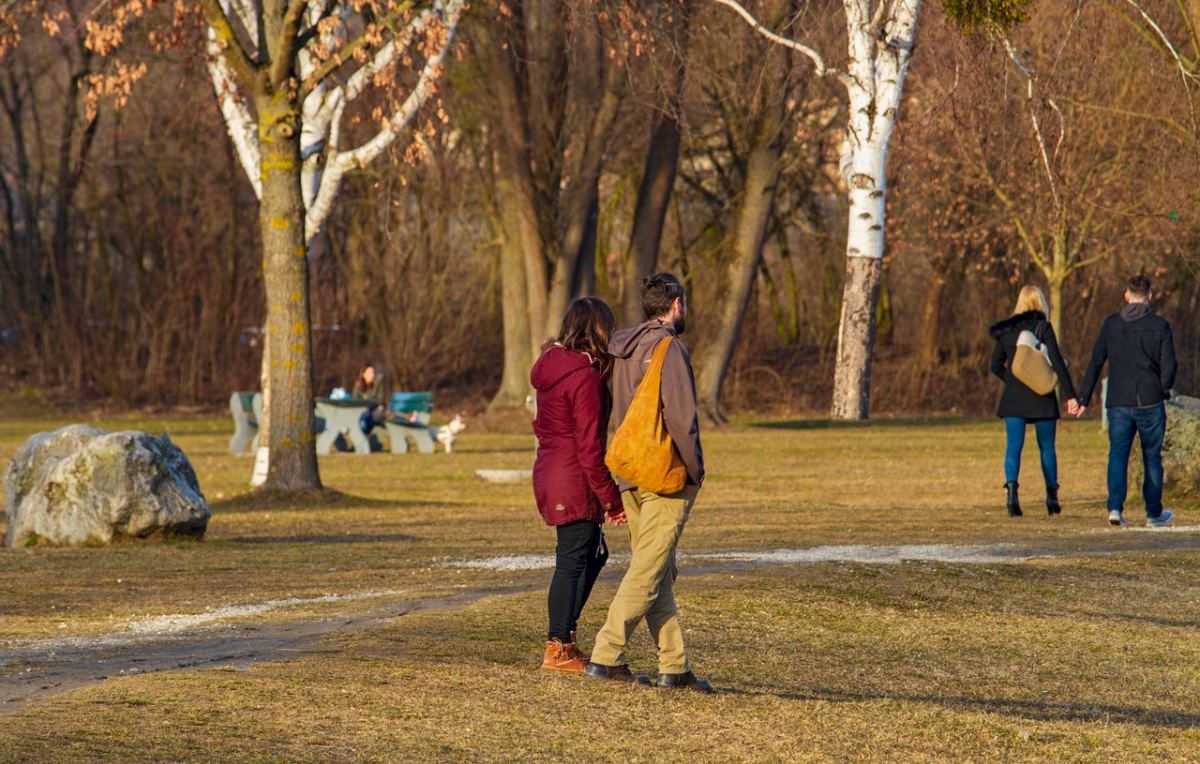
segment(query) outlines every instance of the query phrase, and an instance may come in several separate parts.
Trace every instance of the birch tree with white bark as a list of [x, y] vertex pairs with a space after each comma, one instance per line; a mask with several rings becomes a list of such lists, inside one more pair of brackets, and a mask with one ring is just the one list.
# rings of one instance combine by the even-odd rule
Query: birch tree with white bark
[[875, 318], [885, 250], [886, 167], [889, 143], [895, 128], [909, 64], [915, 48], [922, 0], [843, 0], [847, 34], [848, 60], [845, 72], [827, 66], [824, 54], [798, 41], [780, 36], [765, 27], [736, 0], [713, 0], [733, 10], [762, 35], [809, 58], [817, 76], [835, 78], [843, 86], [850, 106], [839, 163], [848, 198], [847, 255], [831, 415], [835, 419], [863, 419], [869, 417], [870, 381], [875, 332]]

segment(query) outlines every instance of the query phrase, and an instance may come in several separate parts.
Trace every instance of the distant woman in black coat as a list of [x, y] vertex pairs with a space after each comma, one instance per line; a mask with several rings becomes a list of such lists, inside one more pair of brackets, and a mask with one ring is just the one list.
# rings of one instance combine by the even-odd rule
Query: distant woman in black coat
[[1046, 488], [1046, 507], [1050, 515], [1059, 514], [1057, 463], [1055, 447], [1056, 423], [1060, 416], [1058, 400], [1055, 391], [1041, 396], [1014, 376], [1011, 367], [1019, 335], [1026, 330], [1032, 332], [1045, 345], [1069, 409], [1074, 410], [1076, 403], [1076, 392], [1058, 345], [1054, 330], [1048, 319], [1050, 309], [1044, 293], [1037, 286], [1026, 286], [1021, 289], [1013, 315], [992, 325], [989, 332], [996, 342], [991, 362], [991, 371], [1005, 383], [996, 414], [1004, 419], [1006, 435], [1005, 473], [1008, 514], [1013, 517], [1022, 516], [1018, 494], [1018, 476], [1027, 423], [1034, 423]]

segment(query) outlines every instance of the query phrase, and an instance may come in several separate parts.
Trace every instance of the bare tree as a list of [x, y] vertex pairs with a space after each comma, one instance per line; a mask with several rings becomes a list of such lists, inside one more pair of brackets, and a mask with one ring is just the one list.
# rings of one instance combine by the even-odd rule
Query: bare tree
[[831, 416], [840, 419], [865, 419], [869, 414], [870, 377], [875, 335], [875, 316], [882, 273], [886, 196], [886, 170], [888, 146], [897, 120], [908, 67], [915, 47], [921, 0], [843, 0], [849, 56], [845, 73], [827, 66], [823, 55], [809, 46], [773, 33], [735, 0], [713, 0], [734, 10], [753, 28], [773, 42], [795, 50], [810, 59], [818, 76], [835, 77], [843, 86], [850, 102], [841, 162], [849, 203], [846, 252], [847, 257]]
[[[313, 432], [312, 334], [307, 246], [330, 212], [345, 173], [374, 161], [413, 124], [422, 106], [433, 97], [465, 2], [461, 0], [195, 0], [204, 20], [210, 73], [224, 120], [243, 167], [258, 199], [267, 308], [267, 339], [264, 358], [269, 471], [263, 489], [292, 491], [321, 488]], [[127, 30], [144, 18], [151, 26], [162, 22], [149, 14], [154, 4], [129, 0], [102, 7], [103, 21], [89, 21], [89, 48], [111, 54], [122, 45]], [[402, 92], [373, 114], [376, 130], [357, 146], [346, 147], [348, 108], [371, 86]], [[190, 6], [177, 3], [169, 28], [174, 34], [185, 27]], [[405, 83], [404, 71], [417, 70]], [[157, 28], [159, 38], [171, 36]]]
[[[487, 133], [492, 150], [501, 246], [505, 334], [505, 376], [493, 406], [510, 406], [524, 399], [529, 365], [548, 337], [554, 336], [569, 300], [589, 289], [594, 277], [599, 184], [626, 87], [624, 63], [634, 43], [622, 32], [629, 23], [622, 4], [552, 0], [525, 0], [504, 5], [508, 12], [489, 13], [469, 30], [488, 84], [480, 94], [489, 100], [494, 121]], [[518, 277], [524, 286], [524, 310], [516, 310], [510, 302], [523, 296]]]

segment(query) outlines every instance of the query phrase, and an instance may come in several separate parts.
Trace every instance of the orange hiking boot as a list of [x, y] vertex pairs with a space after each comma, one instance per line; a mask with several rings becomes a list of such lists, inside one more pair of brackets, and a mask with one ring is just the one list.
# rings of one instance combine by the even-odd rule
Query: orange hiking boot
[[564, 643], [557, 639], [553, 639], [546, 642], [542, 669], [546, 670], [573, 673], [583, 673], [586, 667], [587, 662], [576, 649], [573, 643]]

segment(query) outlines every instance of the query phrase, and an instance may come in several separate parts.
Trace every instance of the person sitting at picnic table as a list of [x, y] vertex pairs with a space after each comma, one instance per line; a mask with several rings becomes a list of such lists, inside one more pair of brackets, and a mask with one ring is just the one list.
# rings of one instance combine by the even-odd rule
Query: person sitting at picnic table
[[387, 421], [395, 422], [416, 421], [418, 414], [414, 411], [406, 417], [389, 410], [388, 403], [390, 393], [386, 384], [386, 377], [379, 365], [369, 361], [361, 369], [352, 388], [351, 398], [362, 401], [367, 401], [372, 404], [360, 417], [359, 422], [360, 428], [371, 444], [372, 451], [382, 450], [382, 446], [377, 439], [371, 436], [371, 430]]

